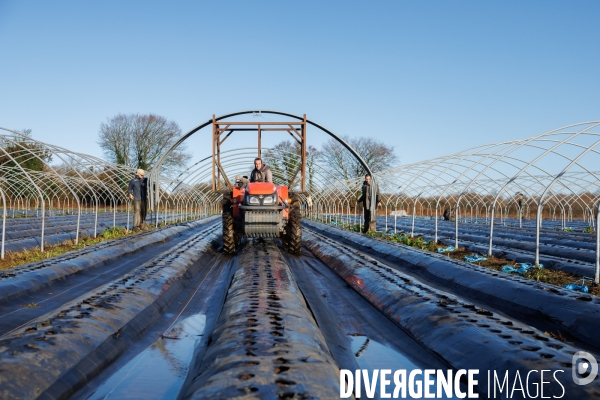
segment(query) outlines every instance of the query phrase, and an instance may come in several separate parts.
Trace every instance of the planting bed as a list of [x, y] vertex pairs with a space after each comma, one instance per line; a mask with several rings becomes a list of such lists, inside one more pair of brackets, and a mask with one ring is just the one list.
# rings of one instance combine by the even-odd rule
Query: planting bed
[[[540, 240], [540, 263], [549, 268], [560, 269], [581, 276], [594, 276], [595, 270], [596, 250], [595, 234], [576, 232], [564, 232], [545, 229], [541, 231]], [[535, 229], [528, 227], [521, 228], [515, 227], [506, 227], [494, 225], [493, 254], [517, 262], [535, 263]], [[469, 224], [459, 223], [459, 246], [483, 254], [487, 254], [489, 242], [489, 225], [481, 224]], [[438, 221], [438, 241], [448, 245], [454, 245], [455, 231], [455, 223], [448, 221]], [[433, 220], [415, 219], [415, 236], [420, 235], [429, 240], [433, 240], [435, 232]], [[412, 221], [411, 217], [397, 218], [395, 222], [393, 217], [388, 219], [388, 231], [403, 231], [410, 234], [412, 229]], [[378, 217], [378, 225], [380, 229], [385, 227], [385, 217]]]
[[[5, 252], [17, 252], [41, 246], [41, 218], [37, 217], [7, 219], [5, 231]], [[119, 212], [114, 215], [110, 213], [100, 213], [96, 224], [95, 215], [87, 214], [81, 216], [80, 223], [79, 236], [93, 236], [113, 227], [131, 227], [133, 222], [133, 214]], [[44, 223], [44, 245], [53, 245], [75, 240], [76, 236], [77, 216], [66, 216], [46, 217]], [[174, 219], [169, 215], [160, 214], [159, 223]], [[154, 223], [149, 214], [147, 223]], [[177, 218], [186, 217], [182, 215]]]
[[[491, 369], [511, 382], [531, 370], [550, 370], [560, 378], [545, 385], [545, 396], [565, 394], [564, 398], [597, 398], [600, 394], [600, 378], [585, 386], [576, 385], [571, 378], [572, 355], [584, 349], [599, 358], [600, 345], [595, 334], [600, 328], [600, 298], [501, 273], [455, 259], [308, 220], [304, 220], [304, 246], [300, 255], [287, 254], [279, 240], [244, 240], [237, 254], [230, 256], [222, 254], [219, 217], [215, 217], [141, 233], [98, 245], [95, 250], [74, 252], [34, 265], [20, 267], [0, 279], [0, 397], [30, 399], [182, 398], [207, 399], [252, 398], [338, 398], [340, 389], [340, 370], [480, 369], [476, 391], [482, 398], [491, 397], [487, 372]], [[363, 398], [369, 388], [362, 382], [359, 386]], [[442, 384], [434, 380], [434, 388]]]

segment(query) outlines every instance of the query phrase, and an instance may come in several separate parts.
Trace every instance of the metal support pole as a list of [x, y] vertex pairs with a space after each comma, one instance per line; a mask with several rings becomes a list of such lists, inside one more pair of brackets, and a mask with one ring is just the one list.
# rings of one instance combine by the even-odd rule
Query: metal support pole
[[457, 202], [455, 210], [455, 249], [458, 249], [458, 231], [459, 213], [459, 206]]
[[45, 203], [42, 197], [41, 200], [41, 206], [42, 210], [41, 223], [41, 240], [40, 249], [43, 253], [44, 249], [44, 239], [45, 219]]
[[522, 228], [522, 217], [523, 213], [522, 210], [522, 206], [518, 208], [519, 212], [519, 227]]
[[4, 259], [5, 255], [5, 238], [6, 218], [7, 211], [6, 206], [6, 200], [5, 196], [4, 191], [0, 190], [1, 196], [2, 194], [3, 206], [3, 215], [2, 230], [1, 255], [1, 259]]
[[306, 113], [303, 116], [303, 122], [301, 126], [301, 133], [302, 139], [301, 148], [301, 191], [306, 193], [306, 159], [307, 155], [306, 150], [306, 141], [307, 127], [306, 123], [307, 119], [306, 118]]
[[[491, 215], [490, 222], [489, 244], [488, 251], [488, 256], [492, 256], [492, 249], [493, 235], [494, 221], [495, 205], [495, 201], [494, 203], [491, 207], [490, 214]], [[486, 210], [486, 219], [487, 217], [487, 208]]]
[[387, 234], [388, 228], [388, 206], [386, 202], [385, 211], [385, 222], [386, 220], [385, 226], [385, 230]]
[[260, 158], [261, 158], [261, 128], [259, 123], [258, 128], [258, 153], [257, 157]]
[[[594, 282], [595, 284], [599, 284], [600, 276], [600, 229], [598, 229], [597, 223], [596, 226], [596, 265]], [[596, 214], [596, 222], [600, 220], [600, 202], [599, 202], [597, 207]]]
[[348, 200], [347, 203], [347, 211], [346, 218], [346, 222], [350, 227], [350, 204]]
[[540, 220], [542, 216], [542, 204], [538, 203], [536, 219], [536, 236], [535, 257], [535, 264], [539, 266], [539, 255], [540, 235], [540, 230], [541, 222]]
[[[359, 232], [362, 232], [362, 218], [363, 217], [359, 216]], [[365, 207], [360, 207], [363, 208]], [[364, 210], [363, 213], [364, 215]]]
[[78, 209], [77, 222], [76, 233], [75, 244], [78, 244], [80, 229], [81, 208], [81, 206], [79, 200], [77, 201]]
[[[216, 184], [216, 144], [218, 143], [219, 137], [217, 134], [217, 128], [215, 116], [213, 113], [212, 122], [212, 137], [211, 135], [212, 141], [212, 190], [214, 193], [217, 189]], [[158, 216], [157, 218], [157, 227], [158, 225]], [[156, 201], [158, 202], [158, 197]]]
[[96, 199], [95, 215], [94, 230], [94, 238], [98, 237], [97, 236], [97, 231], [98, 213], [98, 200]]
[[434, 244], [437, 244], [438, 242], [438, 207], [436, 203], [435, 214], [435, 229], [434, 240]]
[[415, 218], [416, 210], [416, 201], [413, 205], [412, 222], [411, 237], [414, 237]]

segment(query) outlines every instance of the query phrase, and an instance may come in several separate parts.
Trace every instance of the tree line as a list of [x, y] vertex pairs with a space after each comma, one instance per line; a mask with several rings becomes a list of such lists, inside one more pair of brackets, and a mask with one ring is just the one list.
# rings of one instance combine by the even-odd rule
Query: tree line
[[[118, 114], [100, 125], [98, 143], [102, 149], [107, 160], [134, 168], [151, 169], [163, 153], [182, 136], [182, 130], [176, 122], [154, 114]], [[364, 169], [357, 159], [335, 139], [329, 138], [319, 150], [313, 146], [307, 147], [307, 184], [311, 187], [313, 183], [316, 162], [341, 180], [356, 178], [364, 174]], [[343, 136], [344, 141], [357, 151], [374, 173], [397, 165], [399, 160], [393, 146], [371, 137], [356, 137]], [[292, 180], [300, 164], [300, 146], [296, 141], [284, 140], [265, 152], [265, 161], [276, 175]], [[182, 144], [172, 153], [163, 165], [164, 172], [169, 176], [185, 169], [192, 156]]]

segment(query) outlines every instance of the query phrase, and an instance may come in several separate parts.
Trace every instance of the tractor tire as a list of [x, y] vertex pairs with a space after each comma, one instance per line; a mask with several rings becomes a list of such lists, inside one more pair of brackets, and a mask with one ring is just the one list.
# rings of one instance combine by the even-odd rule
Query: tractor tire
[[291, 209], [288, 218], [288, 223], [286, 228], [287, 236], [287, 242], [288, 252], [291, 254], [300, 254], [302, 245], [302, 217], [300, 209], [300, 202], [298, 196], [294, 193], [291, 198], [292, 200]]
[[236, 241], [234, 229], [234, 220], [232, 214], [224, 213], [222, 218], [223, 236], [223, 249], [224, 253], [229, 254], [234, 254], [236, 247]]
[[231, 203], [231, 194], [224, 194], [222, 202], [223, 209], [222, 216], [223, 247], [223, 252], [227, 254], [234, 254], [236, 249], [236, 240], [234, 226], [234, 219], [232, 214]]
[[232, 193], [225, 193], [224, 195], [223, 193], [222, 204], [222, 213], [225, 214], [232, 214]]

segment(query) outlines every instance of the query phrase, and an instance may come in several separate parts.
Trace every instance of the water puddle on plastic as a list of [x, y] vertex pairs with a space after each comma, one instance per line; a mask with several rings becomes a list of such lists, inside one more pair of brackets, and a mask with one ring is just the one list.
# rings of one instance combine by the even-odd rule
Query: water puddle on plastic
[[200, 340], [204, 330], [206, 319], [204, 314], [198, 314], [187, 318], [178, 323], [161, 338], [126, 364], [102, 384], [88, 399], [165, 399], [176, 398], [180, 389], [186, 378], [196, 343]]
[[[378, 370], [387, 369], [391, 370], [391, 375], [387, 375], [386, 379], [391, 380], [390, 384], [387, 388], [387, 393], [392, 393], [395, 387], [393, 379], [394, 370], [406, 370], [406, 380], [412, 370], [419, 369], [423, 371], [426, 367], [417, 365], [401, 353], [390, 348], [365, 336], [350, 336], [352, 340], [352, 350], [361, 369], [365, 369], [369, 371], [369, 376], [373, 378], [373, 370], [378, 369]], [[423, 380], [423, 374], [415, 376], [415, 391], [416, 389], [419, 381], [424, 399]], [[437, 382], [434, 374], [431, 377], [435, 383], [429, 389], [430, 393], [437, 395]], [[433, 398], [445, 399], [454, 398], [446, 396], [442, 389], [442, 396]], [[378, 384], [376, 395], [380, 394]], [[407, 389], [407, 398], [411, 398]]]

